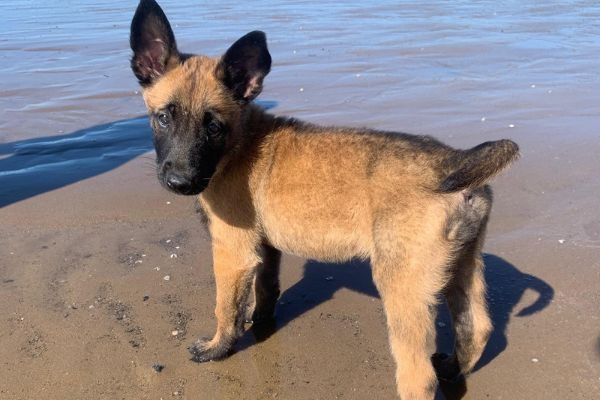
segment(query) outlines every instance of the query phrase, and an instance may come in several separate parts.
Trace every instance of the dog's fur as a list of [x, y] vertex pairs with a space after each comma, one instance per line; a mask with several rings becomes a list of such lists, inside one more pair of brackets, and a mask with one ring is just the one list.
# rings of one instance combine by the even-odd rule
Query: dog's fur
[[216, 304], [217, 332], [210, 341], [199, 340], [190, 348], [194, 360], [200, 362], [226, 357], [243, 329], [248, 296], [254, 287], [255, 305], [251, 320], [256, 323], [272, 318], [279, 291], [280, 250], [313, 259], [335, 262], [357, 257], [371, 260], [374, 281], [385, 307], [391, 349], [396, 362], [397, 390], [402, 399], [433, 399], [437, 380], [427, 348], [434, 329], [434, 311], [438, 295], [444, 293], [453, 318], [456, 341], [454, 356], [433, 358], [437, 373], [443, 378], [470, 371], [481, 354], [492, 329], [486, 306], [481, 250], [493, 196], [487, 182], [518, 156], [518, 146], [510, 140], [487, 142], [469, 150], [456, 150], [430, 137], [348, 128], [319, 127], [293, 119], [272, 116], [251, 102], [260, 92], [271, 63], [264, 33], [256, 31], [243, 36], [218, 59], [179, 53], [168, 19], [154, 0], [141, 0], [132, 22], [130, 42], [133, 53], [131, 66], [140, 83], [154, 133], [159, 181], [167, 188], [179, 194], [196, 195], [206, 215], [212, 240], [217, 295]]

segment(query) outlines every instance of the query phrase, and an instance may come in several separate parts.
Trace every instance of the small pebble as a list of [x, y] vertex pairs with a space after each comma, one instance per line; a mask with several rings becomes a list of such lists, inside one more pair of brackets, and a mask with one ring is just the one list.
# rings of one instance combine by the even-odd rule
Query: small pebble
[[171, 332], [172, 336], [176, 336], [180, 333], [179, 332], [178, 330], [174, 330]]
[[150, 297], [149, 295], [144, 295], [143, 297], [143, 301], [148, 301]]
[[177, 258], [178, 257], [177, 254], [173, 253], [170, 255], [170, 258], [174, 259], [172, 258]]
[[169, 205], [172, 203], [169, 201], [167, 201], [166, 204]]
[[165, 367], [164, 365], [157, 363], [156, 363], [152, 365], [152, 369], [153, 368], [155, 372], [160, 373]]
[[168, 281], [170, 281], [171, 277], [170, 279], [170, 275], [167, 275], [163, 277], [163, 280]]
[[565, 240], [564, 239], [560, 239], [558, 240], [559, 244], [564, 244], [565, 242]]
[[534, 363], [538, 363], [539, 361], [539, 359], [537, 358], [533, 358], [530, 360]]
[[169, 242], [170, 244], [172, 240], [171, 239], [167, 239], [166, 241], [167, 245]]
[[299, 91], [302, 92], [304, 91], [304, 88], [300, 88]]
[[483, 122], [487, 121], [486, 120], [486, 117], [482, 117], [481, 120]]
[[516, 126], [513, 124], [509, 124], [509, 128], [513, 128]]

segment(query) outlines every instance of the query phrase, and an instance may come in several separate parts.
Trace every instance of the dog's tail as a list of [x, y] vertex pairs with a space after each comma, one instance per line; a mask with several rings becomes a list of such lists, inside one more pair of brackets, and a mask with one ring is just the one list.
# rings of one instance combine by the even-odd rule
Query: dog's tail
[[512, 141], [507, 139], [495, 141], [486, 142], [467, 150], [458, 151], [452, 158], [451, 165], [455, 166], [450, 173], [441, 183], [438, 188], [438, 191], [444, 193], [456, 192], [464, 189], [480, 187], [485, 184], [498, 173], [510, 165], [519, 155], [519, 149], [517, 144]]

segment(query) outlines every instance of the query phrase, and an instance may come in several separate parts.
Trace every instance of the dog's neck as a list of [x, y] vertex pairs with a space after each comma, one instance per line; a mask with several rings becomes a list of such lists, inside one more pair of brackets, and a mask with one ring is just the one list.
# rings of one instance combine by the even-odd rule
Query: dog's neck
[[234, 147], [228, 149], [218, 166], [216, 175], [220, 175], [225, 171], [230, 171], [235, 170], [241, 167], [250, 169], [248, 166], [252, 165], [259, 156], [262, 150], [277, 132], [291, 128], [296, 132], [311, 125], [290, 117], [273, 115], [267, 112], [261, 107], [253, 103], [246, 105], [242, 119], [240, 131], [237, 133], [241, 136], [236, 140]]
[[259, 140], [282, 128], [296, 124], [298, 121], [292, 118], [279, 116], [276, 116], [267, 112], [259, 106], [253, 103], [248, 106], [245, 122], [245, 133], [254, 140], [259, 139]]
[[259, 106], [251, 102], [247, 107], [244, 125], [244, 134], [247, 135], [247, 138], [254, 142], [260, 142], [276, 131], [279, 131], [288, 127], [293, 127], [296, 132], [304, 130], [303, 128], [317, 127], [317, 126], [297, 119], [293, 117], [285, 116], [277, 116], [269, 113]]

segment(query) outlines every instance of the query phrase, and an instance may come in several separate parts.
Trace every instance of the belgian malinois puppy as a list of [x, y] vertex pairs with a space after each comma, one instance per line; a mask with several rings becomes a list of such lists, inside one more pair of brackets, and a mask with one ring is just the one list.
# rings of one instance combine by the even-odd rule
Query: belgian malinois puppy
[[[470, 371], [479, 358], [492, 329], [485, 302], [485, 288], [481, 250], [493, 196], [487, 182], [518, 156], [518, 146], [510, 140], [483, 143], [469, 150], [456, 150], [430, 137], [361, 129], [322, 127], [284, 117], [272, 116], [251, 101], [259, 95], [272, 63], [264, 33], [255, 30], [239, 39], [218, 59], [180, 53], [167, 18], [155, 0], [141, 0], [131, 24], [132, 69], [143, 89], [143, 98], [149, 112], [157, 158], [158, 180], [168, 189], [181, 195], [196, 195], [206, 215], [212, 242], [217, 296], [215, 313], [218, 325], [213, 339], [196, 341], [190, 349], [194, 361], [202, 362], [226, 357], [243, 331], [249, 294], [253, 288], [255, 301], [251, 319], [255, 324], [272, 318], [280, 290], [278, 275], [281, 251], [327, 262], [338, 262], [358, 257], [371, 261], [373, 278], [382, 300], [387, 320], [390, 346], [397, 365], [396, 378], [398, 393], [403, 400], [433, 400], [437, 384], [436, 373], [443, 378]], [[456, 339], [454, 355], [431, 359], [427, 349], [434, 330], [434, 312], [439, 294], [445, 295], [453, 318]]]

